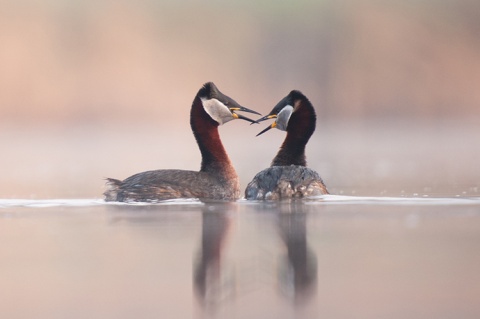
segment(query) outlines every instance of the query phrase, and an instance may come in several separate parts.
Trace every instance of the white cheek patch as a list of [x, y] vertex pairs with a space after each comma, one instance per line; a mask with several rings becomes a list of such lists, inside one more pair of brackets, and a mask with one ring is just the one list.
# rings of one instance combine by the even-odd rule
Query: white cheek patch
[[232, 113], [223, 103], [216, 99], [209, 99], [209, 100], [202, 98], [201, 100], [205, 111], [211, 118], [221, 125], [225, 123], [234, 119]]
[[293, 113], [293, 108], [291, 105], [287, 105], [278, 113], [276, 123], [276, 128], [280, 130], [285, 131], [287, 130], [288, 123], [292, 113]]

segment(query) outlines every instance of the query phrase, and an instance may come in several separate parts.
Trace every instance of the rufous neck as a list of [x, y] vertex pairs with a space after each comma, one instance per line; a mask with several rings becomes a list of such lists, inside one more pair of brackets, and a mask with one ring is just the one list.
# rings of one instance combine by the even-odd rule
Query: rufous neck
[[200, 171], [209, 172], [220, 174], [231, 174], [232, 171], [235, 172], [220, 138], [218, 130], [218, 123], [212, 119], [205, 111], [202, 104], [201, 99], [197, 96], [194, 100], [191, 111], [190, 124], [200, 150], [202, 158], [201, 169]]
[[306, 145], [315, 130], [316, 119], [315, 112], [312, 105], [307, 101], [300, 101], [301, 105], [297, 105], [296, 109], [290, 118], [287, 128], [287, 135], [278, 152], [272, 162], [271, 166], [286, 166], [293, 165], [306, 166], [306, 160], [305, 151]]

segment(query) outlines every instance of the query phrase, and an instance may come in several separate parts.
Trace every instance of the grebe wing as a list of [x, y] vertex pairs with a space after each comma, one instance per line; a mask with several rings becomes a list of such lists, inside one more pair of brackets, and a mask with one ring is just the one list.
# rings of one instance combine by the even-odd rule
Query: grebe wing
[[208, 197], [208, 191], [214, 188], [212, 178], [208, 175], [200, 172], [180, 170], [155, 170], [136, 174], [122, 181], [111, 179], [107, 179], [107, 190], [104, 194], [107, 201], [155, 201], [180, 198], [199, 198]]
[[245, 192], [245, 198], [250, 200], [277, 199], [299, 197], [314, 196], [328, 193], [327, 189], [318, 173], [311, 169], [303, 166], [293, 165], [288, 166], [273, 166], [259, 172], [248, 185]]

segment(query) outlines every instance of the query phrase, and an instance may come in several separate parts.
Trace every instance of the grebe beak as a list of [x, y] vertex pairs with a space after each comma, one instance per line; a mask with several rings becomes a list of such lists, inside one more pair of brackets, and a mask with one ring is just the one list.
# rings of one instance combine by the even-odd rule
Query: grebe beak
[[[277, 114], [269, 114], [271, 115], [267, 115], [261, 118], [256, 121], [257, 123], [270, 119], [277, 118]], [[273, 128], [275, 128], [277, 124], [275, 123], [277, 122], [273, 122], [272, 124], [262, 131], [255, 136], [258, 136]]]
[[268, 119], [276, 118], [278, 116], [275, 114], [269, 114], [271, 115], [267, 115], [257, 120], [256, 121], [256, 122], [260, 122], [264, 121]]
[[238, 114], [233, 111], [239, 111], [251, 113], [259, 115], [261, 115], [261, 114], [257, 112], [244, 107], [238, 106], [234, 106], [236, 107], [231, 107], [229, 108], [232, 113], [232, 116], [236, 119], [240, 119], [248, 121], [252, 123], [257, 123], [256, 121], [239, 114]]
[[256, 121], [239, 114], [235, 113], [232, 113], [233, 118], [236, 119], [242, 119], [250, 122], [253, 123], [251, 124], [256, 123]]
[[261, 115], [261, 114], [257, 112], [244, 107], [239, 106], [237, 107], [231, 107], [230, 110], [233, 111], [239, 111], [251, 113], [259, 115]]
[[[260, 122], [264, 121], [268, 119], [276, 118], [278, 116], [275, 114], [269, 114], [271, 115], [267, 115], [255, 121], [254, 123], [258, 124]], [[252, 122], [251, 124], [253, 124]]]
[[266, 132], [271, 129], [276, 127], [277, 126], [276, 122], [273, 122], [271, 125], [266, 128], [256, 135], [257, 136], [258, 136]]

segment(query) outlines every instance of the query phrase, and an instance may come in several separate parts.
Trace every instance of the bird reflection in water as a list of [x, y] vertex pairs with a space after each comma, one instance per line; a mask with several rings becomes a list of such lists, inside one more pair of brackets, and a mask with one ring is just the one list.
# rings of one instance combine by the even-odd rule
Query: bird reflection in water
[[235, 288], [233, 272], [229, 272], [223, 263], [222, 254], [231, 221], [231, 217], [229, 213], [237, 207], [234, 203], [217, 203], [212, 205], [206, 204], [202, 211], [202, 229], [199, 253], [195, 262], [194, 269], [194, 289], [197, 296], [203, 306], [207, 308], [214, 308], [219, 304], [233, 296]]
[[292, 202], [287, 204], [281, 204], [278, 225], [279, 234], [285, 245], [287, 251], [285, 256], [279, 262], [278, 280], [281, 292], [295, 302], [303, 302], [308, 300], [311, 296], [315, 294], [317, 285], [317, 258], [315, 253], [308, 245], [307, 238], [305, 206], [301, 203]]
[[[317, 258], [315, 252], [308, 246], [306, 220], [307, 216], [304, 203], [276, 203], [273, 207], [269, 204], [252, 206], [260, 214], [264, 214], [268, 219], [261, 219], [265, 221], [271, 220], [275, 226], [282, 243], [281, 248], [285, 253], [276, 259], [276, 266], [268, 262], [263, 255], [256, 255], [253, 270], [251, 265], [238, 265], [234, 267], [223, 259], [227, 249], [226, 243], [232, 220], [231, 212], [235, 211], [236, 203], [227, 203], [223, 205], [205, 206], [202, 216], [202, 228], [199, 252], [196, 258], [194, 268], [194, 290], [197, 297], [203, 307], [212, 310], [226, 301], [234, 299], [238, 294], [242, 294], [265, 288], [261, 286], [270, 282], [269, 277], [277, 284], [274, 284], [284, 297], [296, 304], [302, 304], [310, 299], [316, 293], [317, 279]], [[275, 236], [275, 232], [266, 231], [259, 236]], [[234, 269], [250, 269], [249, 273], [243, 272], [236, 274]], [[250, 286], [253, 277], [258, 279], [254, 281], [254, 287]], [[258, 247], [252, 247], [252, 252], [257, 251]], [[262, 227], [263, 230], [270, 227]], [[270, 264], [265, 267], [265, 263]]]

